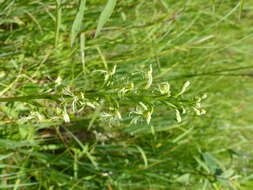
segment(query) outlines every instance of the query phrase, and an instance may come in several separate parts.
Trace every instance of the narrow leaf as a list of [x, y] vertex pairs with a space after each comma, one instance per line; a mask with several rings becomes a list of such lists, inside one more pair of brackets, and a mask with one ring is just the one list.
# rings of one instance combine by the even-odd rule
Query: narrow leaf
[[57, 0], [56, 3], [57, 1], [57, 12], [56, 27], [56, 31], [55, 42], [55, 46], [57, 46], [59, 41], [60, 31], [61, 25], [62, 11], [61, 4], [61, 0]]
[[148, 166], [148, 160], [144, 151], [141, 147], [137, 146], [136, 146], [139, 151], [140, 152], [143, 159], [145, 168]]
[[11, 152], [10, 154], [0, 155], [0, 160], [3, 160], [12, 156], [13, 154]]
[[[221, 167], [218, 160], [210, 153], [208, 152], [204, 152], [206, 153], [202, 153], [202, 155], [206, 164], [210, 170], [211, 171], [214, 173], [216, 172], [216, 170], [221, 168]], [[223, 171], [222, 168], [221, 171]]]
[[63, 118], [66, 123], [69, 123], [70, 122], [70, 118], [67, 112], [67, 110], [65, 106], [63, 114]]
[[97, 28], [96, 31], [95, 37], [99, 34], [102, 29], [104, 25], [108, 20], [112, 14], [115, 7], [116, 3], [117, 0], [108, 0], [108, 1], [104, 9], [100, 15]]
[[84, 12], [86, 3], [86, 0], [80, 0], [80, 4], [79, 9], [77, 13], [74, 21], [72, 27], [70, 36], [71, 42], [71, 47], [72, 47], [77, 36], [81, 29], [83, 17], [84, 16]]
[[85, 70], [85, 33], [82, 33], [80, 36], [80, 45], [81, 59], [82, 64], [83, 68], [83, 72], [85, 72], [86, 68]]

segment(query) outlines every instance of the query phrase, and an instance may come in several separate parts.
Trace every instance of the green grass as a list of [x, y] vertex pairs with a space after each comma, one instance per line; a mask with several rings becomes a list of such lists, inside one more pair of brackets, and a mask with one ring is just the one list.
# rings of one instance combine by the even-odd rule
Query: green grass
[[0, 0], [0, 172], [0, 189], [23, 189], [50, 190], [65, 189], [148, 190], [189, 190], [249, 190], [253, 189], [252, 116], [252, 84], [253, 76], [252, 51], [253, 33], [252, 20], [253, 2], [240, 0], [235, 1], [225, 0], [217, 1], [159, 0], [97, 1], [69, 1], [65, 0], [49, 1], [28, 1]]

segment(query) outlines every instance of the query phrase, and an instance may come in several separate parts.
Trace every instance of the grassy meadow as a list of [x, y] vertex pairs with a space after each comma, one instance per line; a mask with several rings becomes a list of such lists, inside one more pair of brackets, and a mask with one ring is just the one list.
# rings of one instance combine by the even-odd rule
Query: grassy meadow
[[43, 0], [30, 1], [0, 0], [0, 189], [27, 190], [191, 190], [253, 190], [253, 153], [252, 149], [253, 129], [253, 61], [252, 57], [253, 41], [253, 0], [211, 0], [207, 1], [175, 0]]

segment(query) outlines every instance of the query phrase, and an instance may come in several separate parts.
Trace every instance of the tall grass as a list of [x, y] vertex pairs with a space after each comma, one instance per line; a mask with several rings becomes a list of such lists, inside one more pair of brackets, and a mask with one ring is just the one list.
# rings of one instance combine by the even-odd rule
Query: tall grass
[[19, 1], [7, 0], [1, 2], [0, 9], [0, 80], [0, 151], [1, 189], [105, 189], [109, 190], [120, 189], [196, 189], [215, 190], [234, 189], [252, 189], [252, 156], [251, 143], [252, 119], [251, 115], [252, 87], [252, 67], [251, 52], [252, 32], [251, 21], [253, 4], [249, 1], [177, 1], [173, 0], [133, 1], [81, 1], [59, 0], [55, 1]]

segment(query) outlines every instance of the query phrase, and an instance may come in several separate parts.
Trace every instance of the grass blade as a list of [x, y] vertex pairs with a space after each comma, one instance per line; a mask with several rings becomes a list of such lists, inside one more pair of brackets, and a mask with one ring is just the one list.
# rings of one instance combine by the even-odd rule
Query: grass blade
[[17, 184], [19, 185], [15, 184], [2, 184], [0, 185], [0, 189], [8, 189], [11, 188], [9, 189], [16, 187], [21, 187], [19, 188], [27, 186], [32, 186], [37, 184], [39, 183], [27, 183], [25, 184]]
[[116, 3], [117, 0], [108, 0], [107, 4], [106, 5], [99, 18], [98, 25], [96, 31], [95, 37], [99, 34], [102, 29], [104, 25], [108, 20], [112, 14], [115, 7]]
[[84, 73], [86, 69], [85, 68], [85, 33], [81, 33], [80, 38], [80, 45], [81, 59], [83, 70]]
[[137, 146], [136, 146], [139, 151], [140, 152], [143, 159], [145, 168], [148, 166], [148, 160], [144, 151], [141, 147]]
[[55, 46], [57, 46], [59, 41], [60, 31], [61, 23], [62, 11], [61, 4], [61, 0], [58, 0], [56, 1], [57, 5], [57, 12], [56, 27], [55, 42]]
[[40, 95], [34, 95], [22, 96], [12, 97], [4, 98], [0, 98], [0, 102], [18, 102], [16, 101], [22, 102], [26, 102], [31, 100], [35, 100], [44, 99], [53, 100], [57, 101], [58, 99], [63, 97], [66, 98], [71, 97], [67, 95], [66, 95], [50, 94], [52, 95], [48, 94], [42, 94]]
[[81, 29], [82, 21], [84, 16], [84, 12], [86, 4], [86, 0], [80, 0], [80, 4], [79, 9], [77, 13], [74, 21], [72, 27], [70, 36], [71, 42], [71, 47], [72, 47], [77, 36]]
[[242, 14], [244, 6], [244, 0], [241, 0], [240, 3], [240, 7], [239, 20], [240, 22]]

